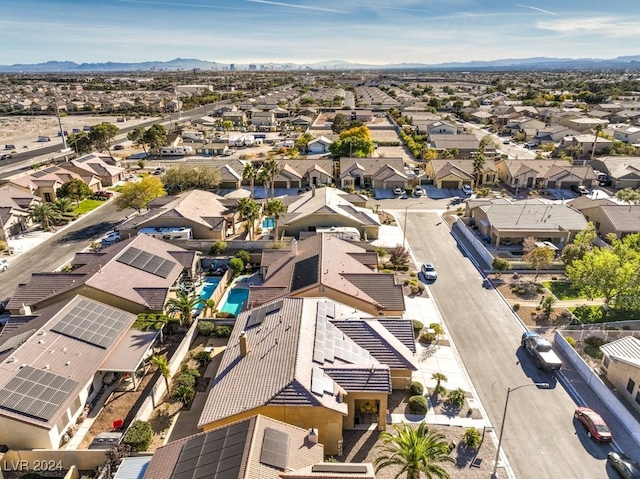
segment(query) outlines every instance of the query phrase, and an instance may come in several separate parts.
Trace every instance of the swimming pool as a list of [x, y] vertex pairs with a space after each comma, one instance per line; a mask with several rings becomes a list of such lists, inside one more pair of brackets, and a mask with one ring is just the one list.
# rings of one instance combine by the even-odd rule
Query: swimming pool
[[206, 300], [210, 298], [220, 282], [221, 277], [213, 276], [208, 276], [204, 278], [204, 285], [200, 293], [200, 299]]
[[275, 228], [276, 222], [274, 217], [265, 217], [262, 222], [262, 228], [265, 229], [271, 229]]
[[235, 288], [230, 290], [228, 294], [225, 302], [222, 306], [220, 310], [224, 312], [230, 313], [236, 316], [240, 313], [244, 305], [247, 301], [249, 293], [249, 290], [245, 288]]

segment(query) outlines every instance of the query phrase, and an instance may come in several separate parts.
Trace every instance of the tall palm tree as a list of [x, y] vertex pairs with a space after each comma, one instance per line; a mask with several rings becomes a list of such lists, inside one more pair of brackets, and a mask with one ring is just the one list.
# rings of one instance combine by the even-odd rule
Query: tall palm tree
[[254, 191], [255, 181], [258, 175], [258, 171], [255, 166], [253, 162], [247, 162], [244, 166], [242, 174], [243, 180], [248, 180], [250, 184], [251, 198], [255, 197], [254, 196]]
[[270, 156], [269, 160], [262, 166], [268, 173], [270, 181], [271, 195], [271, 201], [274, 197], [275, 178], [281, 171], [277, 161], [274, 156]]
[[168, 360], [166, 356], [154, 355], [151, 359], [152, 365], [161, 373], [164, 378], [167, 390], [167, 394], [170, 388], [169, 383], [170, 372]]
[[42, 202], [31, 206], [29, 213], [29, 218], [36, 223], [40, 223], [43, 229], [47, 232], [51, 227], [51, 223], [56, 220], [60, 218], [60, 214], [57, 210], [53, 205], [53, 203], [46, 202]]
[[179, 316], [181, 324], [191, 325], [193, 318], [193, 310], [202, 304], [202, 299], [197, 295], [179, 291], [176, 297], [168, 300], [166, 306], [170, 313], [177, 313]]
[[277, 226], [278, 220], [281, 215], [287, 211], [287, 208], [281, 200], [271, 200], [266, 203], [264, 210], [265, 214], [269, 216], [273, 216], [275, 220], [274, 237], [277, 238], [278, 236]]
[[238, 203], [238, 210], [242, 218], [247, 221], [249, 232], [250, 239], [253, 239], [253, 233], [255, 221], [260, 217], [260, 212], [261, 208], [259, 203], [254, 200], [250, 198], [242, 198]]
[[270, 174], [264, 166], [258, 170], [257, 177], [257, 181], [262, 184], [263, 188], [264, 195], [264, 199], [267, 199], [267, 190], [268, 184], [270, 180]]
[[443, 382], [447, 382], [448, 378], [445, 374], [438, 372], [432, 374], [432, 379], [436, 380], [436, 385], [434, 389], [434, 396], [437, 398], [439, 394], [445, 392], [445, 388], [442, 385]]
[[595, 134], [594, 139], [593, 146], [592, 144], [591, 158], [590, 158], [592, 161], [597, 147], [597, 142], [598, 138], [603, 130], [603, 128], [602, 124], [598, 124], [594, 129]]
[[394, 478], [398, 478], [403, 475], [408, 479], [418, 479], [423, 475], [430, 479], [436, 478], [443, 479], [452, 479], [440, 464], [446, 462], [455, 463], [455, 459], [450, 456], [449, 447], [444, 435], [440, 433], [429, 432], [426, 423], [421, 423], [417, 428], [404, 424], [394, 426], [395, 434], [385, 431], [379, 435], [383, 443], [381, 447], [381, 454], [374, 462], [377, 471], [389, 467], [401, 468]]

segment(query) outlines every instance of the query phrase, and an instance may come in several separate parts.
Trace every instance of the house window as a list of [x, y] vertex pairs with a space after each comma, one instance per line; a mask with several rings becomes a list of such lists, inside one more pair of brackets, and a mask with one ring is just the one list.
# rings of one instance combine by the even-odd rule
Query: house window
[[640, 404], [640, 391], [636, 394], [635, 398], [635, 402], [639, 404]]
[[610, 363], [609, 355], [608, 357], [606, 354], [603, 360], [603, 366], [606, 370], [607, 369]]
[[626, 388], [629, 394], [632, 394], [635, 388], [635, 383], [630, 377]]

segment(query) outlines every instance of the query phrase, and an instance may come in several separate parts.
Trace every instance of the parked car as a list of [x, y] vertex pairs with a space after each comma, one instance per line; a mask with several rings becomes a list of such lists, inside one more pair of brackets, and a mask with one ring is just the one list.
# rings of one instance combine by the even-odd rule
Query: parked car
[[5, 160], [10, 159], [12, 158], [12, 154], [8, 153], [10, 154], [4, 154], [0, 156], [0, 160]]
[[579, 407], [575, 410], [574, 417], [584, 425], [587, 430], [587, 436], [601, 442], [612, 442], [612, 435], [610, 430], [603, 418], [595, 411], [587, 407]]
[[15, 150], [16, 148], [14, 144], [5, 144], [4, 147], [7, 150]]
[[413, 192], [416, 197], [422, 197], [424, 194], [425, 193], [421, 186], [416, 186], [416, 187]]
[[423, 263], [421, 267], [421, 271], [423, 275], [426, 280], [433, 281], [437, 279], [437, 273], [433, 264], [429, 263]]
[[113, 192], [108, 191], [104, 190], [99, 190], [94, 193], [93, 198], [93, 199], [102, 200], [107, 200], [113, 197]]
[[525, 348], [535, 359], [536, 368], [542, 368], [548, 370], [560, 369], [562, 366], [562, 362], [553, 350], [550, 342], [534, 331], [526, 331], [521, 338], [521, 346]]
[[524, 144], [526, 145], [523, 145], [527, 148], [535, 148], [539, 145], [534, 141], [530, 141]]
[[156, 167], [154, 171], [153, 170], [153, 175], [159, 175], [163, 174], [166, 170], [165, 167]]
[[405, 192], [399, 187], [394, 187], [393, 190], [393, 194], [396, 195], [401, 195]]
[[113, 149], [116, 150], [124, 150], [124, 145], [118, 144], [116, 145], [114, 145]]
[[589, 193], [588, 189], [585, 186], [581, 185], [572, 185], [571, 188], [572, 191], [580, 195], [588, 195]]
[[470, 185], [464, 184], [462, 187], [463, 194], [470, 195], [473, 193], [473, 190]]
[[612, 451], [608, 453], [607, 462], [613, 466], [624, 479], [640, 479], [640, 463], [635, 461], [625, 454], [614, 452]]
[[3, 272], [7, 270], [8, 268], [8, 261], [5, 259], [0, 259], [0, 272]]
[[502, 143], [505, 145], [509, 145], [511, 143], [509, 139], [504, 139]]
[[104, 236], [100, 240], [103, 245], [108, 245], [113, 244], [121, 240], [122, 239], [119, 233], [115, 231], [113, 231], [108, 233]]

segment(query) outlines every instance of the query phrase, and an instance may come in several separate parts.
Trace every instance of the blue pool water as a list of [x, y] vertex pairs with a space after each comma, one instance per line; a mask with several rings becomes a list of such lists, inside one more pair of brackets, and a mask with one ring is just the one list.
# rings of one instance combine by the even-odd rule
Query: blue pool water
[[204, 278], [204, 285], [200, 293], [200, 299], [206, 300], [210, 298], [213, 293], [220, 282], [221, 278], [222, 277], [208, 276]]
[[236, 316], [240, 313], [244, 305], [247, 301], [249, 293], [249, 290], [245, 288], [234, 288], [229, 291], [227, 298], [224, 304], [220, 310], [224, 312], [230, 313]]
[[262, 222], [262, 228], [265, 229], [271, 229], [275, 228], [276, 222], [274, 217], [265, 217]]

